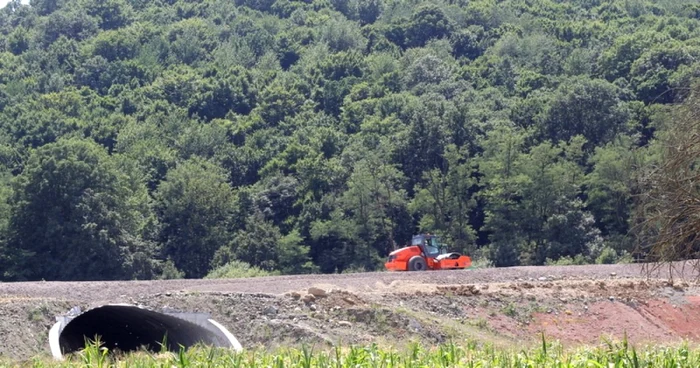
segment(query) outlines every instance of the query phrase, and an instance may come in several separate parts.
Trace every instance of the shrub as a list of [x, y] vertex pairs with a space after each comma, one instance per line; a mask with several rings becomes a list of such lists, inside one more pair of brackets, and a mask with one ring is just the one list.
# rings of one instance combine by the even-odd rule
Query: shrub
[[270, 272], [251, 265], [242, 261], [234, 260], [209, 272], [209, 274], [205, 276], [205, 279], [232, 278], [241, 278], [260, 277], [277, 275], [279, 272]]
[[159, 279], [167, 280], [170, 279], [181, 279], [185, 277], [185, 274], [177, 268], [172, 260], [169, 259], [161, 265], [161, 273]]
[[615, 264], [618, 258], [617, 252], [613, 249], [607, 246], [601, 251], [600, 255], [596, 258], [596, 263], [599, 264]]
[[583, 265], [589, 263], [584, 256], [579, 254], [574, 257], [568, 256], [561, 257], [556, 260], [549, 258], [546, 259], [545, 264], [549, 266], [554, 265], [560, 266], [575, 265]]

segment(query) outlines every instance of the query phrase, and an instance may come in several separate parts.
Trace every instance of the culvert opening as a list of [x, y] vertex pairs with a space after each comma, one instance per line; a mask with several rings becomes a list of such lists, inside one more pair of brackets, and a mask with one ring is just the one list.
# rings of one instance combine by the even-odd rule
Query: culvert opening
[[76, 352], [85, 348], [86, 341], [91, 341], [98, 337], [103, 346], [111, 352], [127, 352], [144, 349], [159, 353], [164, 348], [170, 351], [178, 351], [182, 347], [188, 348], [198, 344], [230, 348], [241, 350], [240, 344], [224, 327], [202, 314], [190, 313], [168, 314], [128, 305], [106, 305], [85, 312], [67, 321], [59, 321], [50, 334], [50, 341], [53, 355], [60, 359], [63, 355]]

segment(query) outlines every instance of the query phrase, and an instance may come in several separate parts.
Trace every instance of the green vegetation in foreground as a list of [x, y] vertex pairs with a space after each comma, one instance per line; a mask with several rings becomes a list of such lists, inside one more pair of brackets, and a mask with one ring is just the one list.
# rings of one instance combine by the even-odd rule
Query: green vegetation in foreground
[[[273, 353], [254, 351], [238, 354], [216, 348], [198, 348], [182, 351], [178, 354], [166, 353], [157, 355], [141, 352], [110, 359], [105, 349], [101, 349], [96, 345], [89, 346], [81, 353], [64, 362], [53, 362], [37, 358], [25, 364], [35, 367], [250, 367], [467, 367], [694, 367], [700, 366], [700, 349], [691, 348], [686, 344], [666, 347], [656, 346], [638, 350], [624, 341], [617, 343], [608, 342], [598, 347], [569, 350], [558, 344], [544, 341], [539, 348], [528, 350], [503, 350], [475, 342], [459, 345], [452, 343], [430, 348], [416, 344], [404, 351], [384, 350], [376, 346], [339, 348], [324, 351], [309, 349], [288, 349]], [[0, 367], [6, 367], [1, 362]]]

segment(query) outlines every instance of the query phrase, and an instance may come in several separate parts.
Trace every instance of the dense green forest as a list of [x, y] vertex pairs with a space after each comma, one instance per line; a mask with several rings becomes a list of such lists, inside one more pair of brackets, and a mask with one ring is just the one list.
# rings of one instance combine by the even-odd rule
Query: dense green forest
[[380, 269], [387, 254], [419, 232], [439, 233], [451, 248], [495, 266], [624, 261], [632, 256], [636, 246], [631, 231], [641, 219], [635, 213], [639, 172], [659, 158], [657, 137], [663, 133], [675, 104], [683, 102], [697, 74], [700, 51], [700, 0], [672, 0], [32, 0], [28, 6], [14, 0], [0, 12], [0, 280], [67, 280], [201, 277], [232, 262], [279, 273], [338, 272]]

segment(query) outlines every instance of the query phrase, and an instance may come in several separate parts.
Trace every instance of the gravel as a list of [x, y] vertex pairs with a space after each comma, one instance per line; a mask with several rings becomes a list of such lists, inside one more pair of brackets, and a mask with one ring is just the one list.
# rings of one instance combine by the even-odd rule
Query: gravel
[[617, 279], [629, 277], [633, 278], [645, 276], [642, 267], [637, 264], [623, 265], [544, 266], [538, 266], [414, 272], [377, 272], [342, 274], [294, 275], [288, 276], [262, 277], [250, 279], [184, 280], [128, 281], [48, 282], [30, 282], [0, 283], [0, 296], [13, 297], [51, 298], [66, 300], [81, 300], [87, 303], [103, 301], [113, 302], [157, 294], [170, 295], [183, 292], [224, 292], [280, 294], [292, 291], [305, 290], [316, 285], [332, 285], [338, 288], [356, 288], [366, 290], [377, 286], [377, 282], [386, 286], [395, 281], [409, 281], [413, 283], [440, 284], [457, 284], [513, 282], [519, 280], [582, 279], [593, 280], [610, 278], [613, 273]]

